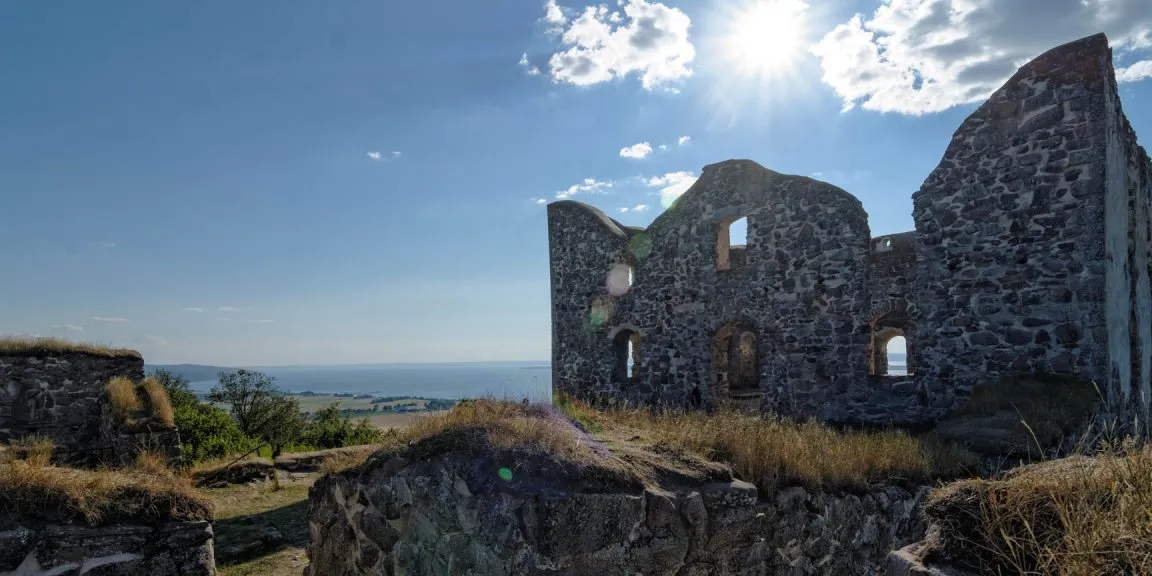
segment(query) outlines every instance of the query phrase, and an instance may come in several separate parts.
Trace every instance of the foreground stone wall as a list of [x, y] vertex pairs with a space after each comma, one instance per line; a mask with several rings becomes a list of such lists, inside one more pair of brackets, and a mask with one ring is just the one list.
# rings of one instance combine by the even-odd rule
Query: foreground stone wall
[[35, 434], [52, 437], [58, 446], [57, 455], [63, 459], [73, 463], [96, 462], [102, 459], [101, 423], [102, 397], [106, 383], [115, 376], [124, 376], [138, 381], [144, 377], [144, 361], [138, 354], [127, 354], [108, 357], [79, 352], [51, 355], [0, 355], [0, 442]]
[[204, 521], [194, 522], [171, 522], [159, 527], [131, 525], [117, 525], [95, 528], [71, 525], [53, 525], [32, 529], [21, 526], [0, 532], [0, 574], [15, 576], [43, 576], [73, 574], [104, 574], [122, 576], [212, 576], [216, 574], [211, 524]]
[[695, 575], [745, 574], [830, 575], [880, 575], [888, 552], [921, 538], [925, 531], [918, 512], [927, 488], [912, 493], [899, 488], [881, 488], [863, 495], [828, 495], [790, 487], [766, 501], [758, 500], [756, 486], [740, 481], [710, 483], [668, 491], [652, 489], [633, 493], [571, 493], [543, 483], [494, 483], [492, 477], [480, 477], [473, 457], [456, 454], [413, 463], [397, 457], [372, 463], [360, 473], [324, 476], [310, 489], [309, 575], [416, 574]]

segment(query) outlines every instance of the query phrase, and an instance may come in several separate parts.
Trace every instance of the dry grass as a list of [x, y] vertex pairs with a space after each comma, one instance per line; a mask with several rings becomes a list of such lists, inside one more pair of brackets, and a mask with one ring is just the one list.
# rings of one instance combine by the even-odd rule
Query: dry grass
[[380, 446], [368, 445], [357, 448], [364, 448], [360, 450], [343, 450], [335, 451], [331, 454], [325, 457], [318, 469], [321, 475], [339, 473], [358, 466], [362, 463], [377, 450], [381, 447]]
[[7, 336], [0, 336], [0, 355], [20, 355], [43, 356], [72, 353], [82, 353], [97, 356], [113, 358], [125, 357], [132, 358], [142, 358], [138, 351], [127, 349], [122, 349], [91, 343], [81, 343], [55, 338], [23, 338]]
[[151, 411], [153, 418], [163, 423], [170, 425], [174, 425], [174, 413], [170, 398], [166, 390], [162, 384], [153, 377], [147, 377], [141, 385], [149, 401]]
[[45, 522], [83, 521], [92, 526], [121, 522], [156, 523], [172, 520], [210, 520], [212, 516], [211, 504], [193, 490], [189, 482], [172, 474], [147, 474], [136, 471], [86, 470], [45, 466], [34, 466], [22, 460], [0, 467], [0, 525], [37, 520]]
[[121, 422], [129, 422], [144, 408], [136, 390], [136, 385], [131, 379], [121, 376], [116, 376], [111, 379], [106, 387], [111, 409], [115, 418]]
[[23, 460], [31, 466], [38, 467], [49, 466], [56, 447], [55, 441], [46, 436], [33, 435], [13, 440], [10, 445], [15, 458]]
[[1130, 444], [1120, 452], [1091, 458], [1076, 456], [1017, 469], [1001, 480], [970, 480], [953, 484], [934, 492], [925, 510], [945, 528], [944, 539], [948, 556], [968, 559], [969, 567], [986, 573], [1049, 576], [1084, 576], [1134, 574], [1152, 574], [1152, 446], [1136, 447]]
[[765, 496], [785, 486], [796, 485], [819, 490], [863, 491], [880, 484], [924, 484], [939, 478], [959, 477], [977, 464], [976, 457], [957, 446], [928, 439], [918, 439], [899, 431], [839, 431], [814, 421], [798, 422], [775, 418], [765, 418], [734, 412], [703, 413], [699, 412], [675, 412], [661, 413], [643, 409], [623, 409], [599, 413], [577, 403], [577, 418], [600, 426], [623, 425], [647, 432], [658, 444], [695, 453], [730, 465], [738, 477], [756, 484]]
[[143, 450], [138, 453], [134, 462], [128, 467], [130, 472], [163, 476], [164, 475], [170, 475], [175, 473], [168, 464], [167, 458], [163, 453], [152, 450]]

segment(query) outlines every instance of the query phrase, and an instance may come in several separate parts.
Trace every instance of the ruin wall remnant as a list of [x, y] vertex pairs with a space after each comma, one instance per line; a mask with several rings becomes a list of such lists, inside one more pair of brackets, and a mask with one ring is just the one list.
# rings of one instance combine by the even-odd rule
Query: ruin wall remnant
[[[819, 180], [777, 173], [748, 160], [730, 160], [705, 167], [699, 180], [646, 229], [625, 226], [586, 204], [563, 200], [548, 206], [553, 328], [553, 389], [596, 402], [622, 401], [694, 407], [726, 404], [845, 422], [918, 423], [933, 421], [954, 408], [977, 385], [1017, 371], [1076, 374], [1102, 383], [1111, 407], [1147, 415], [1152, 397], [1152, 178], [1152, 164], [1122, 113], [1106, 37], [1097, 35], [1058, 47], [1029, 62], [962, 123], [937, 167], [913, 196], [915, 231], [872, 237], [863, 205], [848, 192]], [[897, 335], [907, 338], [909, 376], [888, 375], [887, 344]], [[738, 219], [747, 218], [747, 243], [730, 246], [728, 227]]]

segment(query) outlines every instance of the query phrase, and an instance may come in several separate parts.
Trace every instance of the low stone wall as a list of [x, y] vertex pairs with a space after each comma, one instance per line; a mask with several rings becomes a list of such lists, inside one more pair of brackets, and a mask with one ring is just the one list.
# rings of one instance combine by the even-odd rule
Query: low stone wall
[[571, 493], [547, 481], [547, 471], [535, 471], [542, 479], [507, 482], [479, 475], [490, 467], [477, 466], [473, 455], [452, 453], [413, 463], [401, 456], [373, 457], [360, 469], [319, 479], [310, 491], [309, 575], [394, 574], [507, 574], [606, 575], [626, 574], [700, 576], [715, 574], [881, 575], [888, 552], [922, 538], [925, 529], [918, 511], [929, 489], [880, 488], [863, 495], [814, 493], [797, 487], [782, 490], [767, 501], [759, 499], [756, 486], [739, 480], [623, 493]]
[[158, 527], [134, 525], [117, 525], [95, 528], [71, 525], [50, 525], [35, 530], [19, 526], [12, 530], [0, 531], [0, 574], [7, 576], [42, 576], [70, 574], [132, 576], [210, 576], [216, 575], [211, 524], [205, 521], [190, 522], [171, 522]]
[[136, 353], [108, 357], [80, 352], [68, 352], [54, 355], [18, 354], [0, 356], [0, 443], [28, 435], [46, 435], [56, 441], [58, 458], [73, 463], [98, 463], [105, 455], [106, 448], [102, 446], [100, 432], [102, 396], [106, 383], [115, 376], [123, 376], [136, 380], [143, 379], [144, 360]]

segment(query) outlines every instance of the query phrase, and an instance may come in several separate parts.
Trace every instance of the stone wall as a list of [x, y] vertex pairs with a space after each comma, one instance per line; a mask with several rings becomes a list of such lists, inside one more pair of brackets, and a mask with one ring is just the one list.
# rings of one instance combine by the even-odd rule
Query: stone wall
[[[927, 423], [947, 413], [977, 385], [1009, 373], [1046, 372], [1077, 374], [1105, 384], [1112, 407], [1148, 416], [1152, 408], [1152, 165], [1120, 109], [1107, 39], [1100, 34], [1055, 48], [1025, 65], [958, 128], [940, 163], [913, 196], [915, 231], [872, 238], [860, 203], [846, 191], [808, 178], [780, 174], [743, 159], [706, 166], [699, 181], [646, 229], [624, 227], [593, 208], [567, 200], [550, 205], [548, 213], [552, 280], [554, 389], [587, 398], [698, 407], [724, 403], [839, 421], [877, 423]], [[895, 335], [907, 338], [911, 378], [887, 378], [886, 345]], [[748, 238], [744, 246], [728, 246], [727, 225], [741, 216], [748, 219]], [[751, 337], [754, 363], [746, 359]]]
[[1133, 388], [1131, 323], [1148, 324], [1148, 290], [1133, 299], [1133, 290], [1144, 290], [1147, 264], [1135, 270], [1128, 260], [1148, 257], [1146, 240], [1135, 250], [1132, 227], [1137, 219], [1147, 224], [1147, 210], [1130, 213], [1130, 194], [1146, 198], [1147, 191], [1137, 194], [1133, 175], [1147, 170], [1147, 159], [1138, 148], [1120, 111], [1107, 39], [1097, 35], [1053, 49], [1026, 65], [960, 126], [940, 163], [913, 198], [917, 238], [916, 333], [918, 372], [933, 408], [944, 412], [980, 382], [1011, 372], [1075, 373], [1108, 384], [1114, 395]]
[[598, 493], [566, 492], [546, 483], [512, 485], [478, 475], [473, 455], [452, 454], [411, 462], [399, 457], [371, 460], [364, 470], [321, 478], [310, 491], [309, 575], [402, 574], [570, 575], [597, 574], [694, 575], [748, 574], [813, 575], [880, 575], [888, 552], [921, 538], [924, 532], [919, 510], [928, 488], [911, 492], [898, 488], [880, 488], [863, 495], [814, 493], [798, 488], [785, 489], [766, 501], [758, 499], [756, 487], [743, 481], [714, 482], [677, 489]]
[[143, 378], [144, 363], [139, 354], [98, 355], [81, 352], [70, 352], [53, 355], [29, 354], [0, 356], [0, 443], [33, 434], [50, 436], [57, 444], [57, 456], [73, 463], [96, 462], [103, 459], [101, 435], [101, 399], [107, 382], [114, 376], [124, 376], [138, 381]]
[[0, 532], [0, 574], [15, 576], [44, 576], [70, 574], [104, 574], [122, 576], [212, 576], [216, 574], [211, 525], [205, 521], [192, 522], [171, 522], [158, 527], [134, 525], [114, 525], [96, 528], [72, 525], [53, 525], [32, 529], [21, 526]]
[[[779, 174], [745, 159], [706, 166], [699, 181], [647, 229], [626, 228], [588, 206], [567, 200], [549, 205], [553, 315], [553, 387], [579, 396], [678, 405], [715, 404], [736, 400], [806, 415], [845, 416], [865, 391], [867, 328], [859, 321], [872, 302], [867, 285], [870, 242], [866, 216], [858, 200], [843, 190], [809, 178]], [[750, 388], [735, 385], [732, 359], [752, 347], [756, 380]], [[740, 218], [747, 218], [748, 236], [743, 246], [729, 247], [727, 225]], [[631, 374], [622, 364], [632, 355], [640, 361]], [[630, 340], [635, 354], [625, 353]]]

